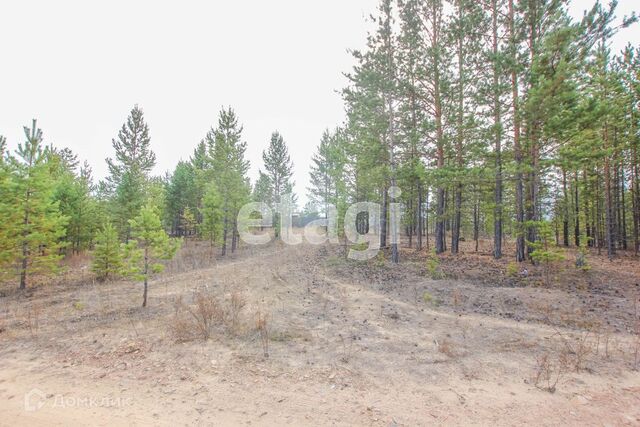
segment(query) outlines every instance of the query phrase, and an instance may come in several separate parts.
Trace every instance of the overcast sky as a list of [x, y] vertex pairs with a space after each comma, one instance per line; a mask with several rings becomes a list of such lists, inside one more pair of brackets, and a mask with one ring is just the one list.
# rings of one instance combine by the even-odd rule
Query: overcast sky
[[[309, 162], [324, 129], [341, 124], [345, 113], [338, 91], [346, 82], [341, 73], [350, 71], [353, 61], [347, 49], [362, 48], [370, 25], [365, 18], [376, 9], [377, 0], [336, 0], [134, 1], [3, 0], [0, 4], [0, 134], [6, 136], [12, 150], [23, 138], [22, 126], [37, 118], [47, 143], [70, 148], [83, 160], [88, 160], [98, 178], [103, 178], [107, 170], [104, 159], [114, 155], [111, 143], [135, 103], [142, 107], [150, 127], [153, 149], [157, 155], [156, 174], [172, 170], [179, 159], [188, 159], [193, 149], [211, 127], [216, 125], [218, 112], [222, 106], [233, 106], [243, 124], [252, 180], [262, 165], [261, 153], [266, 148], [272, 131], [279, 130], [288, 144], [295, 167], [296, 190], [301, 201], [305, 201]], [[640, 44], [640, 29], [637, 25], [618, 34], [613, 46], [616, 51], [628, 42]], [[637, 0], [620, 0], [619, 17], [639, 8]], [[572, 13], [576, 16], [592, 4], [592, 0], [573, 0]]]

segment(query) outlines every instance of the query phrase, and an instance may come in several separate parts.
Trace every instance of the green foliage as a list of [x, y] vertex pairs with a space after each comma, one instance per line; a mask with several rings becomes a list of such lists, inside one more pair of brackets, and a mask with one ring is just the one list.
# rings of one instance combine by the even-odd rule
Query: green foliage
[[17, 222], [16, 217], [18, 213], [14, 205], [14, 198], [9, 196], [13, 193], [13, 185], [11, 177], [11, 171], [7, 162], [6, 143], [6, 138], [0, 135], [0, 194], [3, 195], [0, 199], [0, 268], [0, 281], [10, 274], [4, 267], [8, 265], [12, 258], [12, 250], [15, 243], [15, 232], [9, 227]]
[[259, 173], [259, 177], [256, 182], [253, 188], [252, 197], [253, 201], [260, 202], [269, 203], [271, 199], [273, 192], [272, 185], [269, 176], [264, 173], [260, 170]]
[[200, 214], [202, 218], [202, 222], [200, 225], [200, 234], [210, 242], [211, 247], [215, 245], [216, 240], [220, 238], [222, 229], [222, 221], [223, 215], [221, 199], [220, 195], [215, 184], [210, 184], [204, 196], [202, 203], [202, 207], [200, 210]]
[[507, 265], [506, 274], [509, 277], [517, 277], [519, 269], [517, 263], [513, 262], [511, 262]]
[[430, 305], [432, 305], [436, 307], [440, 305], [440, 301], [427, 291], [426, 290], [423, 294], [422, 298], [424, 303]]
[[374, 258], [374, 263], [376, 267], [384, 267], [386, 264], [386, 260], [383, 251], [379, 251]]
[[163, 271], [164, 265], [159, 261], [172, 259], [181, 245], [181, 240], [169, 237], [163, 229], [157, 208], [151, 205], [147, 205], [141, 209], [138, 216], [130, 220], [131, 234], [132, 239], [124, 246], [124, 260], [123, 275], [137, 281], [144, 281], [143, 308], [147, 303], [147, 294], [148, 280], [152, 275]]
[[527, 243], [533, 250], [530, 254], [531, 259], [537, 264], [541, 264], [543, 267], [545, 282], [548, 286], [550, 283], [550, 276], [551, 270], [556, 263], [565, 259], [563, 254], [553, 243], [553, 233], [551, 223], [547, 221], [541, 221], [534, 224], [529, 224], [529, 226], [535, 226], [538, 231], [539, 240], [535, 242], [528, 241]]
[[312, 157], [312, 161], [310, 173], [310, 184], [309, 191], [311, 200], [326, 214], [329, 205], [339, 206], [341, 201], [345, 196], [345, 168], [347, 160], [345, 153], [345, 139], [344, 132], [340, 129], [336, 129], [333, 133], [328, 130], [324, 132], [316, 154]]
[[434, 249], [427, 257], [426, 262], [427, 272], [432, 279], [437, 280], [441, 280], [446, 277], [444, 273], [441, 268], [439, 256], [436, 253]]
[[[198, 187], [196, 184], [196, 171], [190, 163], [180, 161], [166, 184], [166, 212], [167, 222], [173, 235], [182, 236], [186, 235], [191, 231], [187, 229], [190, 224], [185, 224], [185, 218], [199, 207], [198, 192]], [[195, 216], [189, 220], [198, 221]]]
[[121, 274], [123, 266], [123, 248], [119, 241], [117, 232], [111, 223], [106, 223], [103, 227], [97, 234], [95, 248], [93, 254], [93, 260], [91, 268], [99, 280], [106, 280], [114, 278]]
[[239, 209], [249, 201], [250, 187], [247, 176], [249, 163], [245, 158], [246, 142], [242, 141], [242, 126], [238, 124], [238, 119], [233, 109], [223, 109], [220, 113], [217, 129], [210, 132], [207, 136], [209, 147], [212, 167], [211, 174], [219, 195], [222, 212], [222, 255], [226, 254], [228, 238], [232, 238], [232, 252], [235, 248], [233, 244], [236, 242], [237, 230], [236, 220]]
[[263, 158], [266, 174], [269, 179], [271, 194], [269, 200], [271, 204], [280, 202], [280, 197], [292, 188], [293, 184], [291, 180], [293, 173], [293, 162], [291, 161], [287, 146], [282, 136], [278, 132], [274, 132], [271, 137], [270, 143], [267, 149], [263, 153]]
[[584, 271], [588, 271], [592, 269], [588, 261], [588, 256], [589, 250], [588, 246], [591, 240], [583, 233], [580, 238], [580, 245], [577, 252], [575, 263], [576, 268]]
[[9, 156], [6, 165], [2, 166], [4, 177], [0, 183], [3, 187], [3, 200], [0, 206], [0, 216], [2, 220], [0, 236], [8, 239], [1, 244], [0, 261], [16, 267], [20, 277], [20, 289], [26, 288], [31, 275], [49, 275], [59, 272], [63, 249], [67, 244], [62, 240], [66, 233], [68, 218], [60, 214], [58, 202], [54, 201], [55, 182], [51, 167], [49, 150], [42, 146], [42, 131], [38, 129], [34, 119], [32, 128], [24, 127], [26, 141], [18, 146], [15, 156]]
[[[263, 158], [265, 169], [265, 174], [268, 180], [261, 183], [263, 186], [267, 181], [269, 193], [267, 201], [272, 207], [281, 202], [281, 197], [286, 194], [293, 194], [293, 183], [291, 179], [293, 174], [293, 162], [291, 161], [287, 146], [282, 136], [277, 131], [272, 134], [269, 146], [263, 153]], [[281, 220], [279, 213], [275, 212], [274, 217], [275, 236], [279, 237]], [[295, 205], [295, 196], [292, 195], [294, 203]]]
[[97, 201], [91, 196], [92, 186], [91, 170], [87, 163], [78, 171], [78, 162], [75, 155], [68, 149], [53, 151], [49, 160], [56, 165], [56, 182], [53, 197], [54, 202], [58, 203], [60, 213], [68, 218], [68, 222], [64, 239], [68, 244], [67, 250], [77, 253], [90, 247], [97, 232], [99, 222], [103, 213], [99, 208]]
[[149, 179], [149, 174], [156, 161], [156, 157], [150, 147], [149, 129], [144, 119], [143, 111], [136, 105], [131, 111], [126, 122], [118, 133], [118, 137], [112, 141], [115, 152], [115, 159], [106, 159], [110, 174], [107, 180], [107, 189], [113, 203], [110, 204], [112, 217], [121, 236], [128, 241], [131, 236], [129, 219], [135, 217], [146, 202]]

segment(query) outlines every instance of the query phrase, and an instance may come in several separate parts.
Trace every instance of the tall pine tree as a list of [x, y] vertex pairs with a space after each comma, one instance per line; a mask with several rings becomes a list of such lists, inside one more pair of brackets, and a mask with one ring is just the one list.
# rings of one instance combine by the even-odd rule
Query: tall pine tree
[[135, 105], [118, 134], [117, 138], [112, 140], [112, 144], [115, 151], [115, 159], [106, 159], [110, 175], [107, 180], [113, 203], [112, 212], [116, 226], [124, 239], [128, 241], [131, 235], [129, 220], [137, 215], [146, 201], [146, 190], [149, 180], [149, 174], [156, 162], [156, 157], [150, 146], [149, 128], [145, 121], [142, 109]]
[[50, 157], [48, 151], [42, 144], [42, 133], [34, 120], [31, 128], [24, 127], [26, 141], [19, 145], [15, 155], [9, 158], [9, 169], [11, 174], [9, 191], [3, 197], [9, 200], [9, 206], [2, 215], [8, 222], [1, 225], [16, 236], [6, 248], [4, 255], [0, 255], [0, 259], [4, 259], [16, 266], [20, 279], [19, 289], [26, 289], [32, 275], [47, 275], [58, 272], [60, 268], [61, 250], [65, 245], [63, 239], [68, 218], [60, 214], [58, 204], [52, 200], [55, 184], [48, 161]]

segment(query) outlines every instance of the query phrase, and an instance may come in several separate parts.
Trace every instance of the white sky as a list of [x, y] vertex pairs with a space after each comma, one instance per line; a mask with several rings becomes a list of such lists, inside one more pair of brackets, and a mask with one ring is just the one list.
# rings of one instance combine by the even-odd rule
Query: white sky
[[[153, 149], [157, 155], [156, 175], [172, 170], [179, 159], [188, 159], [193, 149], [212, 125], [216, 126], [218, 112], [222, 106], [233, 105], [243, 125], [252, 180], [262, 165], [261, 153], [266, 148], [272, 131], [279, 130], [288, 144], [295, 167], [296, 192], [302, 205], [306, 198], [309, 162], [324, 129], [341, 124], [345, 113], [338, 90], [347, 83], [341, 73], [350, 71], [353, 61], [347, 49], [362, 48], [370, 25], [364, 18], [376, 10], [377, 0], [310, 0], [161, 1], [3, 0], [0, 4], [0, 134], [6, 135], [11, 150], [23, 139], [22, 127], [37, 118], [47, 143], [70, 148], [91, 165], [97, 178], [103, 178], [107, 171], [105, 158], [113, 156], [112, 141], [135, 103], [142, 107], [150, 127]], [[628, 42], [640, 44], [640, 25], [618, 33], [613, 46], [616, 52]], [[620, 17], [640, 7], [638, 0], [620, 0], [618, 11]], [[573, 0], [572, 13], [581, 17], [581, 10], [590, 7], [592, 0]]]

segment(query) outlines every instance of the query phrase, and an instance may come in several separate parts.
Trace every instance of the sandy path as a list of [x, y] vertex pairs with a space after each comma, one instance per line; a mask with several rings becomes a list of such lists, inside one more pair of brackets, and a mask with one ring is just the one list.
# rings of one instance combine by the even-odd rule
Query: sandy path
[[[542, 391], [530, 384], [536, 353], [548, 346], [557, 331], [547, 326], [480, 315], [461, 315], [444, 307], [432, 308], [407, 295], [382, 292], [380, 283], [365, 283], [336, 275], [315, 247], [271, 247], [243, 254], [210, 268], [163, 276], [152, 284], [149, 312], [133, 308], [139, 300], [139, 288], [128, 283], [44, 291], [33, 298], [44, 306], [43, 322], [36, 339], [17, 319], [9, 334], [3, 334], [0, 350], [0, 425], [285, 425], [580, 425], [640, 425], [640, 375], [628, 369], [624, 346], [631, 337], [616, 335], [619, 352], [607, 359], [595, 354], [581, 373], [567, 372], [554, 394]], [[167, 333], [173, 299], [203, 285], [223, 293], [239, 288], [249, 300], [244, 319], [247, 329], [240, 337], [221, 337], [205, 342], [175, 343]], [[256, 309], [270, 314], [270, 358], [263, 358], [259, 341], [251, 326]], [[6, 301], [7, 312], [19, 319], [21, 301]], [[25, 394], [34, 389], [41, 390], [32, 396], [33, 411], [25, 410]], [[69, 301], [80, 301], [85, 307], [79, 312], [70, 307]], [[427, 279], [411, 277], [417, 284]]]

